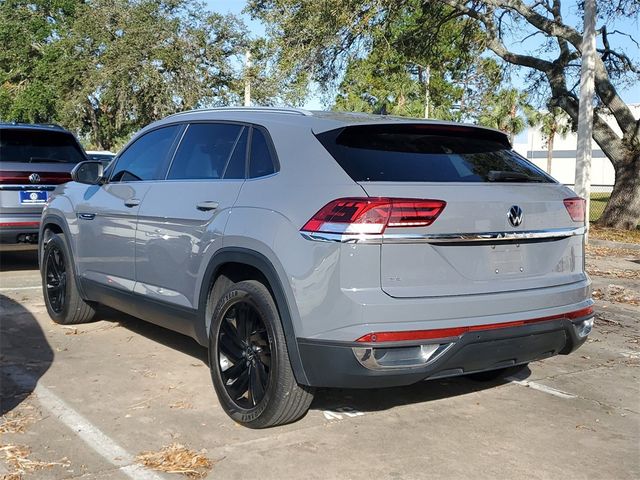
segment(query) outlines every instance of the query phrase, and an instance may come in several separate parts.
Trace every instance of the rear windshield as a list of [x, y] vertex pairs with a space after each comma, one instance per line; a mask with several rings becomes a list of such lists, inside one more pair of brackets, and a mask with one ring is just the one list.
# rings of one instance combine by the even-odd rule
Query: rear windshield
[[63, 163], [77, 163], [86, 159], [83, 155], [74, 137], [70, 133], [32, 129], [11, 129], [0, 129], [0, 161], [7, 162], [32, 163], [44, 163], [48, 162]]
[[319, 134], [317, 138], [346, 172], [354, 181], [427, 182], [555, 182], [552, 178], [512, 150], [503, 134], [469, 127], [423, 125], [384, 125], [348, 127]]

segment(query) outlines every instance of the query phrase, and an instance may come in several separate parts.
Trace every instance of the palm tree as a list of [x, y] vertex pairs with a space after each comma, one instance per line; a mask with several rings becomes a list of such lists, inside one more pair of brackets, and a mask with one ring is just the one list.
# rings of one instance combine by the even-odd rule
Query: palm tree
[[532, 125], [534, 121], [533, 109], [529, 103], [527, 94], [514, 88], [500, 90], [491, 96], [484, 113], [479, 116], [479, 124], [498, 129], [504, 132], [508, 135], [511, 142], [513, 142], [514, 137], [523, 131], [527, 125]]
[[540, 130], [547, 149], [547, 172], [551, 174], [553, 158], [554, 139], [557, 134], [563, 139], [571, 130], [571, 125], [565, 113], [559, 107], [553, 107], [548, 111], [539, 113], [536, 118], [535, 123], [540, 126]]

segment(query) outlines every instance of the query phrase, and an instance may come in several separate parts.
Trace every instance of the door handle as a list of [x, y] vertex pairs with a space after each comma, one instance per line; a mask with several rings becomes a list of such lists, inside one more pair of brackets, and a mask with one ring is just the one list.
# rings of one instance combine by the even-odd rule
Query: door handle
[[217, 209], [219, 205], [219, 203], [214, 201], [205, 201], [198, 203], [196, 206], [197, 209], [201, 211], [209, 211]]
[[88, 220], [92, 220], [95, 218], [95, 214], [93, 213], [81, 213], [77, 215], [79, 219]]
[[134, 198], [127, 200], [124, 203], [125, 206], [130, 208], [138, 206], [140, 203], [140, 199]]

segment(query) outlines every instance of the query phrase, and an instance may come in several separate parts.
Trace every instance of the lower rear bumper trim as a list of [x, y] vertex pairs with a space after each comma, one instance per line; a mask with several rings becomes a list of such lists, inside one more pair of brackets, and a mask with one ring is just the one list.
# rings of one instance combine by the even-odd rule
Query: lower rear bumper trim
[[[475, 331], [464, 334], [450, 347], [434, 361], [418, 367], [399, 368], [375, 370], [365, 368], [356, 358], [353, 352], [353, 343], [320, 341], [298, 338], [298, 344], [304, 368], [311, 386], [343, 388], [376, 388], [409, 385], [423, 380], [454, 376], [508, 367], [523, 364], [561, 354], [568, 354], [584, 343], [587, 337], [579, 338], [573, 321], [566, 319], [493, 330]], [[376, 345], [383, 348], [388, 345]]]

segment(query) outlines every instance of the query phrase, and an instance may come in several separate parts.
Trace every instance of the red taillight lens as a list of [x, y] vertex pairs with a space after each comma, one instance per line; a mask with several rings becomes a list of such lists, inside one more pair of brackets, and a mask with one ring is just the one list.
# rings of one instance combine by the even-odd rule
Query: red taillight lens
[[376, 198], [345, 198], [331, 201], [321, 209], [302, 227], [301, 231], [312, 232], [366, 234], [382, 234], [387, 227], [414, 227], [431, 225], [446, 206], [446, 202], [437, 200]]
[[[6, 185], [9, 184], [22, 184], [29, 185], [33, 182], [29, 181], [29, 177], [33, 172], [14, 172], [4, 171], [0, 173], [0, 184]], [[47, 185], [57, 185], [71, 181], [71, 177], [70, 173], [62, 172], [43, 172], [39, 174], [40, 181], [36, 184]]]
[[564, 204], [570, 216], [574, 222], [585, 222], [585, 209], [586, 203], [584, 199], [579, 197], [570, 198], [564, 199]]
[[514, 327], [549, 321], [569, 319], [567, 320], [573, 320], [594, 315], [594, 308], [591, 306], [578, 310], [562, 314], [525, 320], [521, 320], [489, 324], [426, 330], [401, 331], [393, 332], [379, 332], [366, 334], [355, 341], [365, 343], [428, 340], [456, 337], [469, 332], [490, 330]]

